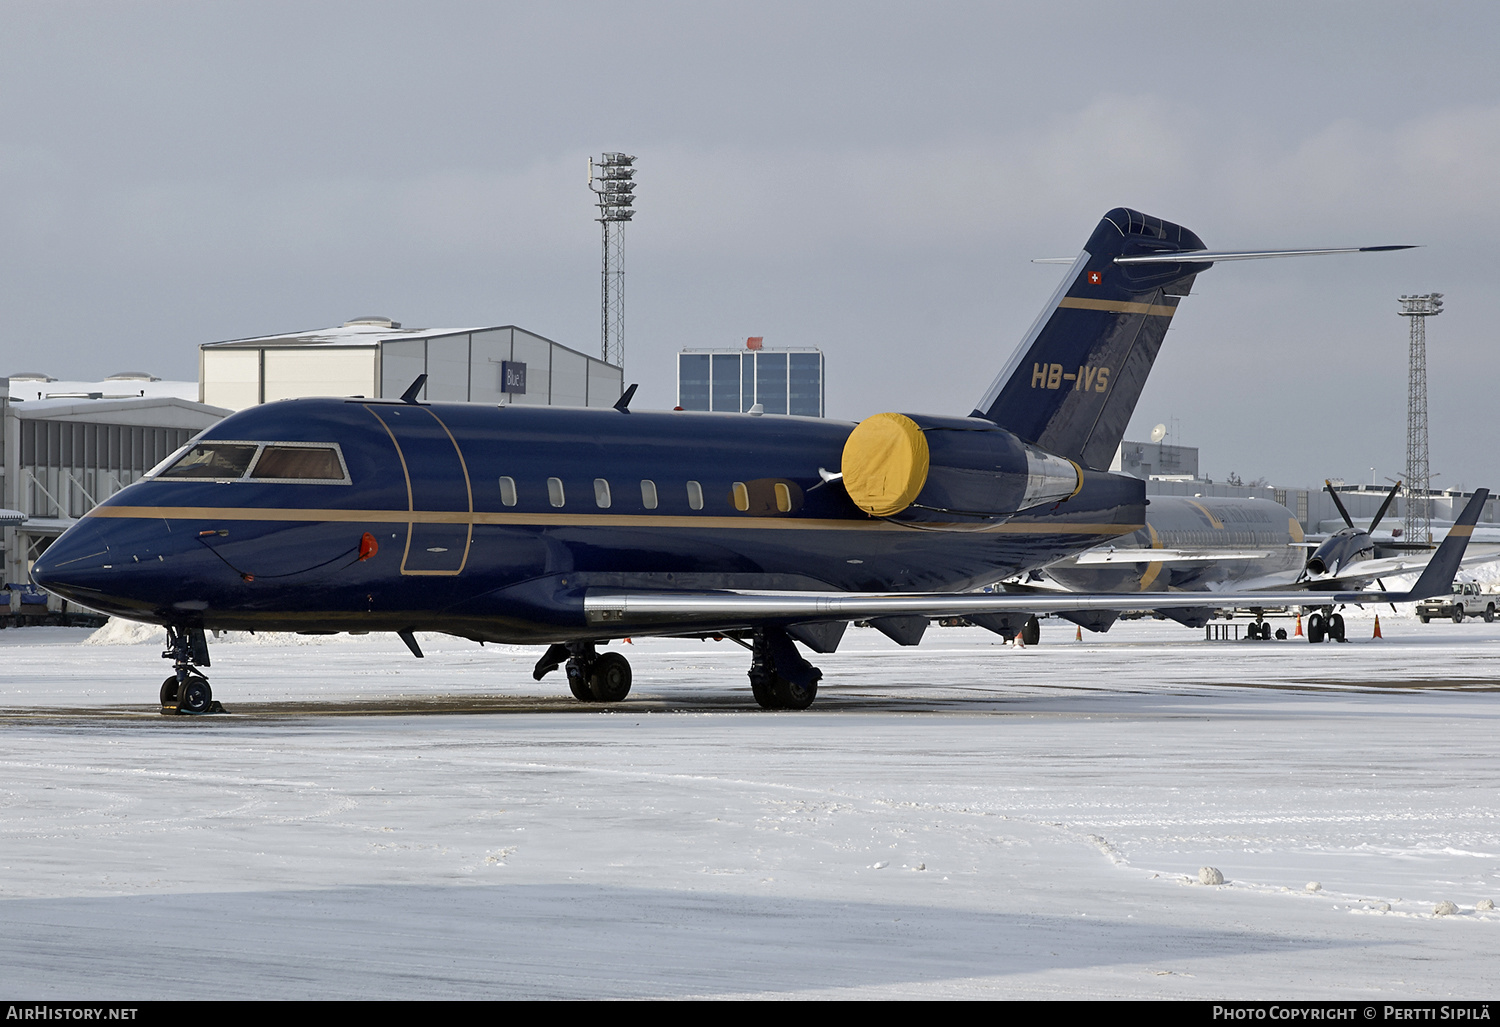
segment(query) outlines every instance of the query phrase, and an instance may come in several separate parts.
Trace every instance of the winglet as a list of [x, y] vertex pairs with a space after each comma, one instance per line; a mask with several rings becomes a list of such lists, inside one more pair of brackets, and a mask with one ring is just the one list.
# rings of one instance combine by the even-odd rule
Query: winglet
[[629, 412], [628, 407], [638, 387], [638, 383], [632, 383], [619, 398], [613, 406], [616, 410], [627, 413]]
[[417, 377], [400, 398], [402, 402], [409, 404], [416, 404], [418, 401], [417, 397], [427, 381], [428, 376], [425, 372], [417, 376]]
[[1449, 592], [1474, 528], [1489, 494], [1487, 488], [1477, 490], [1454, 524], [1411, 590], [1401, 598], [1406, 601], [1417, 601]]

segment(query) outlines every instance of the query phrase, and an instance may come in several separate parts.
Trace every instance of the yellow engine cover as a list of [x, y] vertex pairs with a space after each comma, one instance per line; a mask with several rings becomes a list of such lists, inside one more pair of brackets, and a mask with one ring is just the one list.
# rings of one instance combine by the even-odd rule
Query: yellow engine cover
[[842, 455], [842, 481], [849, 496], [859, 508], [874, 516], [884, 517], [899, 513], [912, 503], [926, 483], [929, 470], [929, 448], [921, 428], [910, 418], [898, 413], [882, 413], [867, 418], [859, 423], [847, 439]]

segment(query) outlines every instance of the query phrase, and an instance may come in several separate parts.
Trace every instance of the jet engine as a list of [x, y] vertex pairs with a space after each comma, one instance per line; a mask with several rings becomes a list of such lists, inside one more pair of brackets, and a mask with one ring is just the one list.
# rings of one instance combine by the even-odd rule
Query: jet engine
[[950, 418], [882, 412], [860, 422], [846, 441], [842, 456], [842, 482], [855, 505], [873, 516], [908, 521], [955, 523], [993, 523], [1021, 511], [1067, 500], [1081, 489], [1084, 477], [1078, 464], [1032, 446], [989, 421], [977, 418]]

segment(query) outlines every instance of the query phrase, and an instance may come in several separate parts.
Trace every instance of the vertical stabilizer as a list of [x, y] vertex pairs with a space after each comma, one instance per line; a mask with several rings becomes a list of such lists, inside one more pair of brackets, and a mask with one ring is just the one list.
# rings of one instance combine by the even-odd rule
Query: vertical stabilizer
[[1188, 229], [1132, 210], [1118, 207], [1104, 216], [1053, 298], [972, 414], [988, 419], [1041, 448], [1094, 469], [1106, 469], [1114, 456], [1180, 299], [1188, 294], [1195, 275], [1211, 266], [1211, 262], [1160, 262], [1120, 265], [1114, 258], [1204, 250], [1203, 242]]

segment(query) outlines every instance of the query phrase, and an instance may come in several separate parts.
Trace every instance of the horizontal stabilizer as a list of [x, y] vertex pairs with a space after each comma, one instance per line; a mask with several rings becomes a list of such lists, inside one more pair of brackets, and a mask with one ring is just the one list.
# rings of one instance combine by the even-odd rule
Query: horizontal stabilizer
[[1412, 244], [1357, 247], [1244, 251], [1184, 251], [1168, 254], [1118, 256], [1114, 258], [1114, 264], [1121, 265], [1174, 264], [1188, 263], [1213, 263], [1242, 260], [1371, 252], [1382, 252], [1418, 248]]
[[[1390, 251], [1419, 248], [1411, 244], [1305, 249], [1238, 251], [1181, 251], [1176, 253], [1115, 257], [1113, 263], [1120, 265], [1142, 265], [1156, 263], [1180, 263], [1189, 260], [1195, 263], [1212, 263], [1241, 260]], [[1072, 257], [1055, 257], [1051, 258], [1033, 258], [1030, 263], [1043, 264], [1072, 265], [1077, 258]]]

